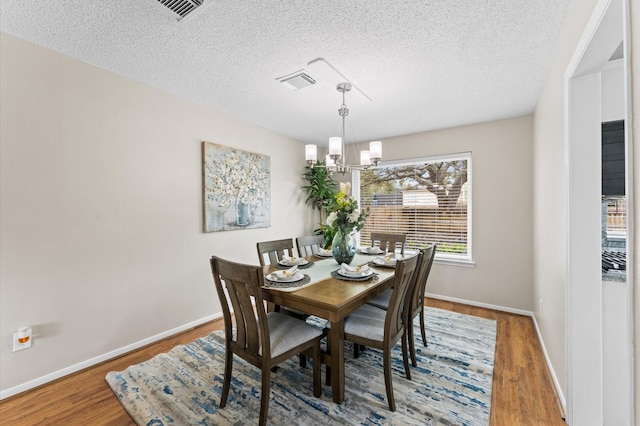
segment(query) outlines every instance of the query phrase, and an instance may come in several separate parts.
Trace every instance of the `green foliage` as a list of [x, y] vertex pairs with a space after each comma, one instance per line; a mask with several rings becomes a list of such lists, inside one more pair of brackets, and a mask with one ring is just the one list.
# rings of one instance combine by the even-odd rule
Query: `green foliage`
[[443, 253], [447, 253], [462, 254], [467, 253], [467, 246], [466, 244], [458, 243], [454, 244], [450, 243], [445, 243], [443, 244], [439, 244], [437, 248], [437, 251]]
[[337, 190], [338, 183], [332, 178], [328, 169], [324, 167], [324, 163], [318, 160], [314, 166], [306, 166], [303, 179], [308, 183], [302, 187], [307, 193], [306, 203], [311, 202], [313, 208], [321, 210], [327, 206], [329, 202], [334, 196]]

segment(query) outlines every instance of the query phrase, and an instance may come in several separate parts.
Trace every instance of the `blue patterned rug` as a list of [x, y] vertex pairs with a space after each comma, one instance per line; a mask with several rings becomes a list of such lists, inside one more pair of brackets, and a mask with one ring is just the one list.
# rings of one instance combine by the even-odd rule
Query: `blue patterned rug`
[[[407, 380], [404, 374], [400, 344], [396, 345], [393, 355], [393, 383], [397, 412], [388, 411], [382, 364], [381, 352], [367, 347], [358, 359], [352, 358], [352, 344], [345, 343], [345, 401], [339, 405], [332, 401], [330, 387], [324, 385], [324, 367], [322, 398], [313, 398], [311, 365], [301, 368], [296, 357], [284, 362], [272, 376], [268, 424], [276, 425], [489, 425], [489, 419], [496, 334], [495, 321], [433, 308], [425, 308], [428, 343], [428, 348], [422, 347], [418, 318], [414, 321], [418, 367], [411, 370], [413, 380]], [[132, 366], [121, 372], [109, 372], [105, 378], [123, 406], [139, 425], [238, 425], [257, 424], [260, 402], [260, 371], [237, 357], [234, 360], [233, 377], [227, 406], [222, 411], [219, 407], [224, 367], [224, 335], [220, 330], [187, 345], [181, 345], [148, 361]]]

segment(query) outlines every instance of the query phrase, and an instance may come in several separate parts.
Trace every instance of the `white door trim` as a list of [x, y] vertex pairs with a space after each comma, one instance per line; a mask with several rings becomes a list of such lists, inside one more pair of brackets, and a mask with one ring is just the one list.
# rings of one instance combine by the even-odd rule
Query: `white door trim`
[[[569, 425], [600, 425], [606, 424], [603, 389], [603, 340], [602, 336], [603, 302], [600, 266], [601, 236], [600, 196], [601, 132], [601, 113], [600, 72], [619, 43], [624, 40], [625, 50], [626, 145], [628, 205], [633, 207], [631, 121], [628, 8], [628, 0], [600, 0], [597, 5], [565, 73], [565, 166], [567, 250], [566, 327], [566, 364], [567, 378], [566, 401], [566, 420]], [[625, 361], [630, 375], [634, 373], [631, 346], [633, 331], [632, 312], [634, 272], [631, 267], [633, 262], [628, 261], [627, 279], [628, 297], [628, 348], [618, 348], [628, 353]], [[633, 259], [633, 212], [629, 209], [627, 219], [627, 259]], [[633, 424], [633, 380], [630, 380], [627, 414], [629, 424]], [[626, 393], [627, 389], [619, 389]]]

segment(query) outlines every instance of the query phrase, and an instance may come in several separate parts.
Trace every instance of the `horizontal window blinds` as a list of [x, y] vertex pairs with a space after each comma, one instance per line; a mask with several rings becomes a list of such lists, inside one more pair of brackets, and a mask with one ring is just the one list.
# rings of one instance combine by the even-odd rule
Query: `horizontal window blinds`
[[438, 243], [439, 258], [444, 256], [471, 260], [470, 226], [471, 220], [471, 154], [459, 154], [450, 158], [422, 159], [402, 164], [386, 165], [359, 171], [358, 176], [354, 176], [354, 186], [358, 185], [361, 208], [370, 208], [370, 215], [360, 233], [360, 245], [371, 245], [371, 232], [401, 233], [407, 235], [407, 245], [411, 248], [419, 248]]

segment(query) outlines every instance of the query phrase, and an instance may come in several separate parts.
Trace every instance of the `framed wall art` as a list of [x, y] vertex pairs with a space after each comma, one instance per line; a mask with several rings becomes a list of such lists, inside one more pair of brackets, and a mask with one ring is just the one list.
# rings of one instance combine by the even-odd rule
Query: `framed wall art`
[[251, 228], [270, 227], [270, 202], [271, 198], [270, 183], [270, 157], [265, 155], [245, 151], [204, 141], [202, 145], [203, 165], [203, 188], [204, 232], [224, 231]]

